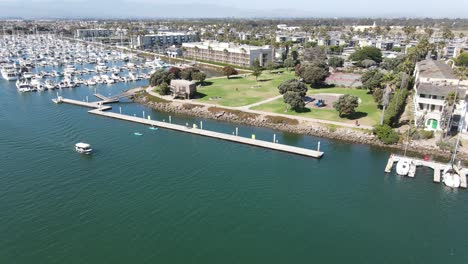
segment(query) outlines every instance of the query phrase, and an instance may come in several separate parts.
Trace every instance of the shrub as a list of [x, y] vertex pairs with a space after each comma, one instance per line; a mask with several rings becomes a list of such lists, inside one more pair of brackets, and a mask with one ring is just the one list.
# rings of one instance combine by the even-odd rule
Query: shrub
[[398, 123], [400, 116], [404, 110], [406, 103], [406, 99], [408, 94], [408, 90], [406, 89], [400, 89], [395, 93], [391, 99], [384, 116], [384, 123], [388, 125], [393, 127], [394, 126]]
[[419, 132], [420, 135], [422, 139], [430, 139], [434, 137], [434, 135], [433, 131], [431, 131], [423, 130]]
[[170, 90], [170, 88], [168, 84], [164, 82], [165, 83], [163, 83], [160, 85], [158, 90], [160, 95], [165, 95], [169, 94]]
[[399, 140], [399, 134], [390, 127], [391, 126], [385, 125], [378, 125], [374, 127], [374, 131], [373, 132], [378, 138], [381, 141], [385, 144], [394, 144], [398, 142]]

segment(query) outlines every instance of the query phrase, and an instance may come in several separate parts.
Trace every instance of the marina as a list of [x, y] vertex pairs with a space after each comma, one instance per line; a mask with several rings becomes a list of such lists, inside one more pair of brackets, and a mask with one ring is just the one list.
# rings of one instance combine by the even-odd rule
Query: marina
[[0, 71], [2, 78], [8, 81], [16, 81], [16, 86], [19, 92], [27, 92], [71, 88], [82, 86], [94, 86], [100, 84], [112, 85], [123, 82], [132, 82], [149, 79], [151, 73], [159, 69], [167, 68], [171, 66], [158, 58], [150, 59], [142, 59], [129, 52], [118, 51], [114, 49], [74, 42], [51, 35], [31, 35], [27, 36], [13, 36], [0, 39]]
[[[441, 172], [447, 169], [449, 165], [438, 162], [421, 159], [410, 157], [406, 157], [398, 155], [391, 154], [388, 160], [384, 171], [389, 174], [392, 170], [394, 163], [404, 159], [409, 161], [409, 171], [407, 175], [408, 177], [413, 178], [416, 176], [417, 167], [422, 167], [420, 166], [427, 167], [433, 169], [433, 182], [437, 183], [441, 183]], [[466, 176], [468, 172], [464, 167], [460, 171], [460, 187], [467, 189], [467, 178]]]

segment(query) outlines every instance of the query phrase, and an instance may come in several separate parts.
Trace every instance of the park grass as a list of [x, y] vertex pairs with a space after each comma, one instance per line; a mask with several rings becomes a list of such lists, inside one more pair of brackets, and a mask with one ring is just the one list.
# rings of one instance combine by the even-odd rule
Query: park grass
[[379, 122], [381, 113], [373, 99], [372, 95], [368, 94], [366, 90], [347, 88], [325, 88], [321, 89], [313, 89], [309, 90], [308, 95], [312, 97], [315, 94], [325, 93], [348, 94], [355, 95], [361, 99], [361, 103], [356, 110], [357, 114], [353, 117], [349, 118], [345, 117], [339, 117], [338, 112], [333, 109], [329, 109], [307, 108], [303, 111], [299, 113], [291, 110], [286, 112], [285, 113], [286, 105], [281, 98], [252, 108], [252, 110], [257, 110], [295, 116], [299, 116], [317, 119], [349, 123], [353, 123], [358, 119], [360, 124], [373, 126]]
[[[201, 86], [197, 89], [198, 97], [195, 101], [225, 106], [236, 107], [247, 105], [262, 101], [275, 96], [279, 95], [277, 87], [284, 81], [288, 79], [294, 78], [294, 71], [285, 71], [279, 75], [265, 70], [256, 83], [254, 76], [248, 75], [245, 77], [240, 76], [229, 79], [225, 78], [220, 78], [207, 80], [208, 85]], [[211, 98], [215, 100], [210, 100]]]

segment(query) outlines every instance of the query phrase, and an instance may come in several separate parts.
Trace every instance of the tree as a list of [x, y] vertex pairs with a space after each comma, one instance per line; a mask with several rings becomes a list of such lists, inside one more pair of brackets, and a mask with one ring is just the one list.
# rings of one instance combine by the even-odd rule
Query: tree
[[298, 111], [304, 108], [305, 107], [305, 103], [304, 102], [303, 97], [301, 97], [299, 93], [290, 91], [287, 91], [283, 96], [284, 102], [292, 109], [296, 111]]
[[378, 63], [382, 62], [382, 54], [381, 50], [375, 47], [368, 46], [357, 50], [353, 53], [350, 55], [349, 59], [353, 61], [362, 61], [367, 59], [372, 60]]
[[192, 75], [192, 77], [195, 81], [196, 80], [202, 84], [203, 84], [207, 76], [206, 77], [206, 73], [199, 71], [198, 72], [194, 72]]
[[290, 57], [286, 59], [283, 64], [285, 65], [283, 66], [287, 68], [287, 70], [288, 72], [290, 67], [294, 67], [294, 60]]
[[369, 93], [373, 93], [374, 89], [379, 88], [381, 88], [382, 83], [384, 76], [382, 72], [377, 69], [375, 70], [371, 70], [366, 72], [361, 76], [362, 88], [368, 90]]
[[263, 72], [262, 68], [258, 67], [255, 67], [252, 72], [251, 74], [255, 77], [257, 83], [258, 80], [258, 77], [261, 76], [262, 72]]
[[278, 86], [278, 89], [280, 94], [284, 94], [289, 91], [298, 93], [301, 97], [305, 97], [306, 94], [308, 89], [306, 85], [302, 82], [301, 82], [296, 79], [290, 79], [285, 81]]
[[463, 52], [457, 57], [456, 61], [456, 65], [458, 66], [461, 66], [468, 67], [468, 52]]
[[312, 85], [310, 86], [314, 87], [320, 84], [325, 80], [329, 73], [328, 68], [325, 64], [309, 63], [305, 63], [307, 64], [302, 65], [300, 71], [300, 75], [306, 83]]
[[174, 79], [179, 79], [180, 77], [180, 72], [181, 72], [180, 68], [176, 67], [173, 67], [169, 68], [168, 72], [170, 73], [168, 74], [172, 74], [174, 75]]
[[359, 106], [359, 98], [356, 96], [348, 94], [347, 94], [340, 96], [338, 100], [333, 103], [333, 107], [338, 111], [340, 117], [345, 116], [349, 116], [355, 113], [355, 109]]
[[237, 75], [238, 73], [236, 69], [230, 66], [225, 66], [222, 71], [223, 71], [224, 75], [228, 76], [227, 77], [227, 79], [229, 79], [231, 75]]
[[425, 33], [429, 36], [427, 37], [431, 37], [433, 35], [434, 31], [432, 28], [428, 27], [424, 29]]
[[170, 90], [170, 88], [168, 84], [166, 83], [162, 83], [159, 87], [159, 89], [158, 90], [160, 95], [165, 95], [169, 94]]
[[260, 62], [258, 58], [256, 58], [253, 63], [253, 67], [254, 69], [257, 68], [261, 68]]
[[344, 59], [343, 59], [339, 57], [332, 57], [328, 59], [328, 63], [330, 66], [335, 68], [342, 67], [344, 63]]
[[174, 74], [162, 69], [160, 69], [151, 75], [149, 82], [151, 86], [158, 86], [162, 84], [163, 83], [169, 84], [172, 79], [175, 79], [175, 75]]
[[406, 35], [408, 40], [409, 39], [414, 37], [414, 33], [416, 32], [416, 28], [411, 26], [404, 26], [402, 30]]
[[320, 47], [313, 47], [309, 48], [306, 48], [303, 53], [303, 57], [302, 61], [306, 62], [321, 63], [327, 59], [325, 51]]
[[291, 56], [290, 56], [294, 62], [298, 61], [299, 54], [297, 50], [298, 49], [293, 49], [291, 52]]
[[361, 61], [360, 60], [359, 65], [365, 68], [369, 68], [373, 66], [375, 66], [378, 64], [373, 60], [370, 59], [366, 59]]
[[442, 33], [442, 37], [446, 40], [451, 40], [455, 37], [453, 32], [451, 31], [449, 27], [447, 27], [447, 26], [443, 28]]

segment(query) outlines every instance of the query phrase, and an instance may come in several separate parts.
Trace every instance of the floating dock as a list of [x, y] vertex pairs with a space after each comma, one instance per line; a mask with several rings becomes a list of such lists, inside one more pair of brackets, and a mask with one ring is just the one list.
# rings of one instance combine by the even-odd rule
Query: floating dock
[[[392, 169], [394, 163], [397, 162], [401, 159], [408, 159], [410, 162], [410, 169], [407, 177], [415, 177], [416, 171], [417, 166], [424, 166], [434, 169], [433, 182], [440, 183], [441, 181], [441, 173], [448, 165], [442, 163], [409, 157], [400, 156], [393, 154], [389, 158], [387, 164], [385, 168], [385, 173], [390, 173]], [[468, 172], [468, 170], [464, 168], [460, 170], [460, 176], [461, 180], [460, 185], [461, 188], [467, 188], [467, 179], [466, 175]]]
[[58, 96], [60, 97], [52, 99], [53, 102], [57, 104], [64, 103], [76, 105], [85, 107], [99, 109], [105, 111], [103, 110], [108, 110], [112, 108], [111, 106], [103, 105], [103, 102], [105, 101], [93, 102], [88, 102], [70, 99], [65, 98]]
[[285, 152], [293, 154], [316, 158], [321, 158], [324, 154], [324, 152], [319, 151], [319, 147], [315, 150], [291, 146], [272, 142], [254, 139], [256, 137], [249, 138], [217, 132], [204, 130], [195, 126], [191, 127], [164, 122], [139, 117], [104, 111], [111, 109], [111, 106], [105, 105], [103, 104], [107, 102], [112, 104], [112, 100], [119, 100], [114, 98], [108, 98], [99, 94], [95, 94], [96, 97], [102, 99], [102, 101], [94, 102], [86, 102], [77, 100], [67, 99], [60, 96], [52, 100], [55, 104], [66, 103], [96, 109], [88, 111], [88, 113], [111, 118], [123, 120], [136, 123], [178, 131], [197, 135], [219, 139], [263, 148]]
[[179, 125], [132, 116], [109, 112], [105, 112], [100, 109], [90, 110], [89, 113], [101, 116], [113, 118], [142, 124], [152, 126], [188, 133], [203, 136], [220, 139], [233, 142], [275, 150], [299, 155], [316, 158], [321, 158], [324, 153], [316, 150], [307, 149], [260, 140], [248, 138], [222, 133]]

